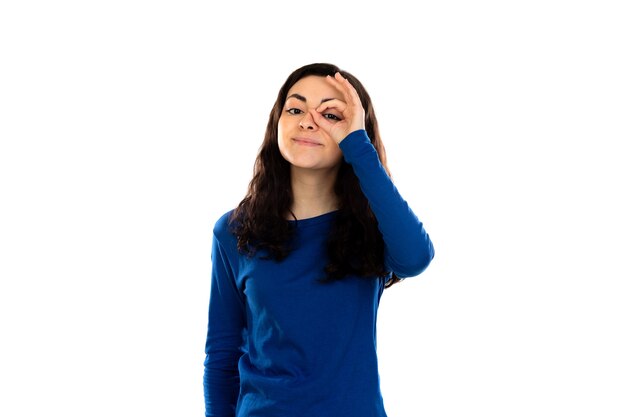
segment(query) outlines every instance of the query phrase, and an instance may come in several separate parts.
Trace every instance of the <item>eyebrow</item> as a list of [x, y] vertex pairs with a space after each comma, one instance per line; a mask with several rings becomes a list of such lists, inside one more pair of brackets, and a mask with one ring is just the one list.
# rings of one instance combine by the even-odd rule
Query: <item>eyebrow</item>
[[[287, 97], [287, 99], [291, 98], [295, 98], [305, 103], [307, 101], [305, 97], [299, 94], [295, 93]], [[336, 98], [323, 98], [320, 102], [320, 104], [334, 99]]]

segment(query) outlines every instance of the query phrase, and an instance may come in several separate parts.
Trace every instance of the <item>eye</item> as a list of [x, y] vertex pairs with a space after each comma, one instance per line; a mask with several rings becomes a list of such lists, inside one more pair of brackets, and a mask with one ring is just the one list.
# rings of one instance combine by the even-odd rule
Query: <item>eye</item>
[[301, 114], [302, 112], [300, 109], [296, 108], [290, 108], [286, 110], [286, 112], [292, 115], [294, 115]]
[[324, 114], [324, 118], [325, 117], [329, 119], [337, 121], [341, 121], [342, 119], [339, 117], [331, 113], [326, 113], [328, 114]]

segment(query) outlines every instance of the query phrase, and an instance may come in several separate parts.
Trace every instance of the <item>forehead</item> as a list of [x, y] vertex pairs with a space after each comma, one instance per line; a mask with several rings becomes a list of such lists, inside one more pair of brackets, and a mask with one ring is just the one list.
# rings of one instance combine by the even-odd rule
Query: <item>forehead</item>
[[329, 83], [324, 77], [318, 76], [307, 76], [297, 81], [289, 90], [286, 97], [288, 97], [293, 94], [298, 94], [306, 98], [307, 103], [318, 104], [324, 99], [333, 98], [344, 100], [343, 94]]

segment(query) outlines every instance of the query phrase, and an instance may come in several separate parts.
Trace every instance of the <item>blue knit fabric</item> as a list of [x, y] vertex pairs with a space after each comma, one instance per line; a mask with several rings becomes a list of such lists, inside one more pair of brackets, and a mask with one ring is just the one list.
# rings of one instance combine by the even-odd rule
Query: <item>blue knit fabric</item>
[[[237, 252], [237, 240], [228, 227], [229, 211], [215, 223], [212, 252], [212, 272], [204, 380], [206, 417], [386, 417], [380, 387], [376, 349], [376, 320], [379, 303], [387, 277], [369, 278], [350, 276], [332, 283], [321, 283], [327, 258], [326, 243], [336, 211], [297, 221], [293, 250], [285, 260], [278, 262], [261, 258], [260, 254], [250, 258]], [[364, 129], [349, 134], [340, 144], [345, 160], [352, 165], [378, 222], [385, 244], [385, 267], [401, 278], [419, 275], [435, 256], [432, 244], [422, 225], [386, 174]]]

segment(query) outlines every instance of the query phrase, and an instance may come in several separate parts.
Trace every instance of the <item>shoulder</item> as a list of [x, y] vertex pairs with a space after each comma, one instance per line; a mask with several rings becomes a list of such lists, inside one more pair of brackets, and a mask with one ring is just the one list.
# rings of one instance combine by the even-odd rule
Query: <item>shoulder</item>
[[233, 218], [234, 209], [223, 214], [215, 223], [213, 229], [213, 233], [215, 238], [223, 244], [236, 240], [232, 230], [233, 222], [232, 216]]

